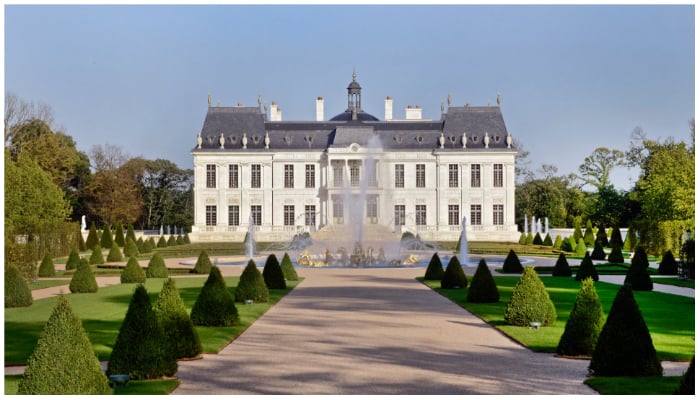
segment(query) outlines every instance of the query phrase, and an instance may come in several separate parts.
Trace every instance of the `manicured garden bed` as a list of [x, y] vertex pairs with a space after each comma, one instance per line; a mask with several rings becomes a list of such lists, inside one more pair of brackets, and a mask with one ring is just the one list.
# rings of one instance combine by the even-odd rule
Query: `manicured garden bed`
[[602, 395], [672, 395], [679, 386], [681, 380], [681, 376], [664, 376], [660, 377], [595, 377], [586, 380], [583, 382], [592, 388]]
[[[151, 380], [131, 381], [126, 387], [114, 388], [114, 395], [168, 395], [179, 386], [180, 382], [176, 379], [163, 379], [161, 380]], [[5, 375], [5, 386], [4, 395], [16, 395], [18, 390], [19, 382], [21, 379], [22, 375]]]
[[58, 286], [67, 285], [70, 283], [70, 279], [40, 279], [36, 281], [29, 283], [28, 286], [30, 290], [34, 290]]

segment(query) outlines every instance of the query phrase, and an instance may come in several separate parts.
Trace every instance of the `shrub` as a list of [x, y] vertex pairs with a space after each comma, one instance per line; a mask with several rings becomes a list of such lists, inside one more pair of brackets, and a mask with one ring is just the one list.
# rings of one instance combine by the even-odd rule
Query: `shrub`
[[595, 240], [599, 242], [604, 247], [608, 247], [609, 243], [605, 229], [602, 223], [601, 223], [598, 229]]
[[289, 256], [285, 251], [281, 264], [281, 268], [283, 272], [284, 276], [287, 281], [298, 281], [298, 276]]
[[528, 232], [527, 236], [526, 237], [526, 245], [530, 245], [533, 244], [534, 238], [532, 234], [532, 232]]
[[504, 318], [505, 322], [510, 325], [521, 326], [528, 326], [530, 322], [538, 321], [544, 326], [550, 326], [554, 324], [556, 320], [556, 311], [554, 305], [547, 292], [544, 285], [538, 276], [533, 267], [527, 267], [513, 290], [511, 298], [506, 308]]
[[65, 267], [66, 270], [71, 270], [76, 269], [79, 263], [80, 259], [79, 253], [76, 249], [72, 249], [70, 253], [67, 261]]
[[207, 253], [203, 250], [202, 250], [194, 267], [191, 273], [202, 274], [209, 274], [212, 268], [212, 264]]
[[612, 249], [609, 255], [608, 256], [608, 261], [611, 263], [622, 263], [624, 262], [624, 258], [620, 245], [613, 245]]
[[107, 224], [106, 224], [103, 229], [101, 238], [100, 242], [100, 246], [103, 248], [111, 248], [113, 243], [113, 238], [111, 230], [109, 225]]
[[553, 269], [552, 276], [561, 276], [568, 277], [572, 276], [572, 272], [564, 254], [560, 253], [556, 263]]
[[168, 238], [167, 242], [167, 246], [172, 246], [176, 245], [176, 240], [174, 236], [172, 235]]
[[572, 247], [572, 242], [573, 238], [571, 237], [566, 237], [562, 242], [560, 248], [562, 251], [567, 252], [573, 253], [575, 248], [576, 247]]
[[54, 277], [56, 274], [55, 268], [53, 260], [48, 252], [44, 256], [41, 263], [39, 267], [38, 274], [39, 277]]
[[537, 232], [534, 237], [532, 243], [534, 245], [543, 245], [543, 241], [541, 236], [539, 232]]
[[137, 243], [137, 241], [133, 227], [133, 225], [132, 224], [128, 224], [127, 231], [125, 239], [125, 241], [129, 242], [127, 241], [130, 239], [136, 243]]
[[93, 265], [100, 264], [104, 263], [104, 258], [102, 252], [102, 248], [98, 245], [96, 245], [93, 249], [91, 256], [90, 255], [89, 263]]
[[619, 290], [614, 300], [606, 321], [600, 334], [588, 368], [591, 375], [600, 376], [662, 376], [662, 367], [659, 361], [646, 324], [636, 302], [630, 285], [623, 285]]
[[442, 263], [439, 257], [437, 251], [432, 256], [424, 275], [424, 280], [442, 280], [445, 271], [444, 271]]
[[118, 221], [115, 226], [114, 241], [120, 248], [124, 247], [126, 243], [123, 228], [121, 221]]
[[268, 289], [286, 289], [286, 284], [284, 276], [278, 261], [274, 253], [271, 253], [268, 257], [264, 266], [262, 274], [265, 284]]
[[609, 242], [609, 247], [613, 248], [616, 245], [622, 247], [624, 243], [622, 239], [621, 232], [619, 228], [620, 227], [614, 226], [616, 227], [613, 227]]
[[85, 242], [86, 249], [92, 249], [97, 245], [99, 244], [99, 241], [96, 229], [95, 223], [91, 222], [88, 235]]
[[[144, 253], [146, 253], [145, 248], [145, 244], [146, 242], [140, 237], [135, 241], [138, 251], [139, 254]], [[128, 240], [127, 242], [127, 247], [128, 245]]]
[[123, 253], [125, 257], [134, 257], [138, 256], [139, 252], [138, 245], [131, 238], [127, 238], [126, 243], [123, 250]]
[[163, 258], [157, 251], [150, 259], [145, 273], [147, 278], [168, 278], [168, 271]]
[[575, 242], [577, 242], [581, 239], [583, 238], [583, 234], [581, 230], [580, 226], [576, 226], [574, 230], [573, 238]]
[[642, 247], [638, 247], [631, 261], [631, 265], [626, 275], [624, 283], [631, 285], [632, 290], [647, 291], [651, 291], [653, 288], [653, 283], [647, 269], [649, 264], [646, 253]]
[[522, 232], [518, 241], [518, 243], [522, 245], [526, 245], [527, 237], [524, 232]]
[[121, 251], [119, 247], [116, 242], [114, 242], [111, 247], [109, 252], [107, 256], [107, 261], [110, 262], [115, 262], [122, 261], [122, 256]]
[[486, 261], [482, 258], [479, 263], [471, 282], [468, 290], [467, 297], [467, 302], [486, 303], [498, 302], [500, 297], [498, 290], [492, 275], [487, 265]]
[[148, 241], [148, 245], [150, 249], [149, 251], [151, 251], [157, 248], [157, 245], [153, 237], [150, 237]]
[[596, 269], [588, 252], [586, 252], [583, 259], [580, 264], [575, 278], [577, 281], [581, 281], [589, 277], [596, 281], [600, 280]]
[[60, 295], [33, 351], [27, 361], [27, 366], [19, 383], [18, 394], [71, 395], [112, 394], [107, 377], [103, 372], [100, 363], [93, 350], [92, 346], [80, 320], [73, 311], [68, 300], [64, 295]]
[[694, 358], [693, 356], [689, 367], [686, 371], [682, 377], [678, 388], [674, 392], [674, 394], [679, 395], [695, 395], [694, 384]]
[[633, 227], [629, 227], [623, 244], [623, 250], [627, 251], [631, 251], [636, 247], [637, 243], [636, 231], [635, 231]]
[[[659, 263], [658, 274], [663, 275], [678, 275], [678, 265], [673, 254], [670, 250], [667, 250], [664, 255], [661, 262]], [[41, 275], [41, 269], [40, 271], [40, 277]]]
[[441, 281], [441, 288], [446, 289], [460, 288], [464, 288], [468, 286], [468, 281], [463, 269], [459, 260], [455, 255], [450, 260], [445, 270], [445, 272]]
[[503, 264], [503, 271], [506, 273], [522, 273], [523, 267], [514, 251], [511, 248]]
[[163, 248], [167, 247], [167, 242], [164, 236], [160, 236], [160, 237], [157, 243], [156, 248]]
[[9, 266], [5, 271], [5, 308], [22, 307], [30, 306], [33, 302], [31, 291], [26, 281], [18, 269], [13, 266]]
[[147, 291], [143, 285], [137, 285], [120, 329], [108, 362], [107, 375], [118, 374], [128, 374], [131, 379], [139, 380], [160, 378], [164, 376], [173, 376], [177, 371], [177, 364], [175, 356], [170, 350], [163, 331], [152, 307]]
[[84, 240], [82, 232], [79, 228], [77, 233], [78, 243], [78, 250], [81, 251], [85, 251], [89, 248], [86, 245], [85, 238]]
[[241, 274], [238, 285], [235, 291], [235, 297], [236, 301], [240, 301], [251, 300], [257, 303], [269, 302], [269, 291], [262, 276], [253, 260], [251, 258]]
[[175, 244], [178, 245], [183, 245], [185, 244], [184, 239], [182, 236], [183, 235], [178, 234], [176, 238], [176, 240]]
[[238, 311], [235, 305], [234, 299], [227, 287], [218, 267], [212, 267], [207, 280], [199, 294], [193, 307], [191, 313], [191, 319], [194, 325], [201, 326], [232, 326], [238, 321]]
[[186, 233], [184, 237], [184, 240], [185, 244], [190, 244], [190, 239], [188, 235], [188, 233]]
[[584, 243], [588, 246], [590, 246], [594, 244], [595, 238], [593, 231], [592, 225], [590, 220], [588, 220], [587, 219], [585, 232], [583, 237]]
[[146, 275], [141, 267], [135, 257], [130, 257], [123, 271], [122, 271], [120, 279], [121, 283], [145, 283], [146, 279]]
[[593, 251], [591, 254], [591, 258], [594, 260], [605, 260], [606, 256], [606, 254], [603, 248], [603, 246], [600, 242], [596, 240]]
[[605, 321], [602, 304], [595, 289], [594, 281], [589, 277], [581, 281], [581, 286], [572, 309], [570, 313], [563, 333], [557, 346], [556, 353], [560, 355], [573, 356], [585, 355], [590, 356], [595, 348], [599, 335]]
[[552, 247], [553, 245], [552, 239], [549, 233], [547, 233], [544, 239], [542, 244], [545, 246], [547, 246]]
[[582, 256], [587, 252], [587, 248], [586, 244], [583, 239], [579, 239], [579, 240], [575, 248], [575, 252], [576, 256]]
[[559, 235], [558, 234], [555, 238], [553, 246], [556, 249], [561, 249], [562, 243], [563, 245], [563, 240], [561, 236]]
[[186, 308], [173, 279], [166, 279], [155, 303], [154, 310], [159, 323], [163, 330], [166, 342], [169, 344], [169, 348], [175, 358], [190, 358], [198, 356], [202, 351], [202, 345], [198, 334], [190, 317], [187, 312]]
[[69, 285], [69, 290], [73, 293], [94, 293], [98, 291], [98, 285], [96, 281], [95, 276], [88, 262], [83, 258], [80, 259], [77, 269], [72, 278]]

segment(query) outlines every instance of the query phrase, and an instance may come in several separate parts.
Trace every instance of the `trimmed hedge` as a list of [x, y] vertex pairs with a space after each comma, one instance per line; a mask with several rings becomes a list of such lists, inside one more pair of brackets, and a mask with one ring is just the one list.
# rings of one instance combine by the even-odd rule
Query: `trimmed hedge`
[[39, 277], [54, 277], [56, 274], [55, 268], [53, 260], [48, 252], [44, 256], [41, 263], [39, 267], [38, 274]]
[[67, 261], [65, 267], [66, 271], [76, 269], [78, 266], [81, 258], [77, 250], [73, 249], [70, 253]]
[[460, 288], [464, 288], [468, 286], [468, 281], [463, 269], [459, 260], [455, 255], [450, 260], [445, 270], [445, 272], [441, 281], [441, 288], [446, 289]]
[[33, 302], [31, 291], [26, 281], [18, 269], [13, 266], [11, 266], [5, 269], [5, 308], [22, 307], [30, 306]]
[[158, 248], [163, 248], [167, 247], [167, 242], [164, 236], [160, 236], [160, 237], [155, 247]]
[[116, 224], [114, 237], [114, 241], [118, 246], [118, 247], [122, 248], [125, 246], [126, 242], [124, 234], [123, 226], [120, 220]]
[[235, 291], [235, 300], [241, 302], [247, 300], [251, 300], [257, 303], [269, 302], [269, 291], [261, 274], [252, 258], [243, 271], [239, 279], [239, 283]]
[[445, 271], [444, 271], [442, 263], [439, 257], [437, 252], [435, 252], [432, 257], [426, 269], [424, 276], [424, 280], [442, 280]]
[[513, 290], [511, 298], [505, 310], [504, 319], [507, 324], [518, 326], [528, 326], [530, 322], [540, 322], [542, 326], [551, 326], [555, 323], [557, 316], [555, 307], [549, 296], [544, 285], [535, 271], [533, 267], [527, 267]]
[[100, 244], [101, 247], [107, 249], [107, 248], [111, 248], [113, 243], [113, 239], [112, 232], [111, 232], [109, 224], [106, 224], [103, 229]]
[[534, 245], [543, 245], [543, 240], [539, 232], [537, 232], [534, 237], [532, 243]]
[[163, 330], [170, 351], [176, 359], [185, 358], [192, 358], [197, 356], [202, 353], [202, 345], [198, 334], [190, 317], [187, 312], [186, 308], [173, 279], [166, 279], [156, 301], [154, 307], [154, 311]]
[[526, 245], [530, 245], [533, 244], [534, 238], [532, 234], [532, 232], [528, 232], [527, 236], [526, 237]]
[[546, 246], [552, 247], [553, 245], [552, 239], [549, 233], [548, 232], [543, 240], [543, 245]]
[[95, 245], [93, 249], [89, 260], [89, 264], [94, 265], [99, 264], [103, 264], [105, 261], [102, 253], [102, 249], [99, 245]]
[[603, 224], [600, 224], [596, 236], [596, 241], [600, 242], [600, 244], [604, 247], [608, 247], [609, 243], [607, 235], [605, 230]]
[[88, 235], [85, 242], [86, 249], [92, 249], [97, 245], [99, 244], [99, 241], [96, 228], [94, 221], [92, 221], [90, 226]]
[[572, 236], [574, 241], [577, 242], [584, 237], [580, 227], [578, 226], [576, 226], [574, 232], [573, 236]]
[[124, 257], [135, 257], [139, 255], [139, 249], [137, 243], [129, 237], [127, 237], [125, 247], [124, 245], [123, 253]]
[[653, 290], [653, 283], [647, 269], [649, 265], [648, 259], [646, 253], [642, 247], [638, 247], [631, 261], [631, 265], [625, 278], [624, 284], [630, 284], [633, 290], [645, 291], [649, 291]]
[[212, 264], [208, 255], [206, 251], [202, 250], [192, 271], [192, 273], [201, 274], [209, 274], [212, 268]]
[[673, 254], [671, 250], [667, 250], [664, 254], [662, 260], [659, 264], [658, 270], [658, 274], [663, 275], [678, 275], [678, 265]]
[[123, 259], [120, 247], [118, 245], [115, 241], [112, 245], [108, 254], [107, 259], [108, 262], [119, 262], [123, 260]]
[[268, 257], [264, 266], [262, 274], [265, 284], [268, 289], [286, 289], [286, 284], [285, 279], [277, 258], [273, 252]]
[[587, 219], [585, 232], [583, 237], [584, 243], [588, 246], [590, 246], [594, 244], [595, 238], [593, 231], [592, 225], [590, 220], [588, 220]]
[[172, 235], [171, 234], [166, 243], [167, 243], [168, 246], [175, 246], [176, 244], [176, 240], [174, 236]]
[[527, 237], [524, 232], [522, 232], [519, 238], [518, 243], [522, 245], [526, 245], [527, 243]]
[[137, 285], [127, 311], [108, 362], [107, 375], [118, 374], [128, 374], [131, 379], [141, 380], [146, 379], [156, 379], [166, 376], [172, 376], [176, 373], [178, 368], [175, 356], [171, 350], [151, 304], [147, 291], [143, 285]]
[[523, 267], [518, 258], [514, 250], [510, 249], [510, 250], [503, 264], [503, 268], [502, 268], [505, 273], [522, 273]]
[[285, 251], [281, 264], [281, 268], [283, 272], [284, 276], [287, 281], [296, 281], [299, 279], [296, 271], [294, 267], [288, 254]]
[[211, 268], [208, 278], [198, 296], [192, 309], [190, 316], [194, 325], [199, 326], [233, 326], [238, 320], [238, 311], [235, 305], [234, 299], [227, 287], [225, 282], [218, 267]]
[[31, 355], [27, 361], [27, 366], [19, 383], [18, 394], [73, 395], [112, 394], [107, 377], [103, 372], [100, 363], [93, 350], [92, 346], [79, 318], [73, 311], [67, 298], [61, 294], [51, 314]]
[[568, 263], [564, 253], [560, 253], [552, 272], [552, 276], [557, 276], [572, 277], [572, 271]]
[[69, 285], [69, 290], [73, 293], [94, 293], [98, 291], [98, 285], [91, 267], [85, 259], [81, 257], [77, 269], [72, 278]]
[[577, 281], [581, 281], [585, 279], [591, 277], [594, 281], [598, 281], [599, 279], [598, 273], [596, 269], [588, 252], [586, 252], [583, 259], [580, 264], [575, 278]]
[[482, 258], [479, 262], [478, 266], [472, 279], [467, 294], [467, 301], [477, 303], [489, 303], [498, 302], [500, 297], [497, 286], [485, 260]]
[[591, 375], [598, 376], [662, 376], [662, 367], [657, 355], [647, 326], [636, 302], [630, 285], [623, 285], [619, 290], [614, 300], [605, 324], [602, 329], [588, 368]]
[[614, 248], [615, 245], [622, 247], [624, 243], [622, 239], [621, 232], [619, 228], [620, 227], [615, 226], [612, 231], [609, 242], [609, 247]]
[[576, 245], [575, 250], [575, 255], [578, 256], [585, 256], [583, 255], [587, 253], [587, 246], [584, 240], [585, 239], [579, 239]]
[[157, 251], [151, 258], [148, 263], [146, 271], [145, 270], [146, 278], [168, 278], [168, 271], [163, 258]]
[[566, 324], [565, 329], [561, 337], [556, 350], [556, 354], [569, 356], [592, 355], [598, 340], [599, 335], [605, 322], [605, 316], [603, 310], [602, 304], [595, 289], [594, 281], [590, 278], [586, 278], [581, 282], [581, 286]]
[[120, 279], [121, 283], [145, 283], [146, 279], [146, 275], [135, 257], [130, 257], [124, 269], [121, 274]]
[[605, 260], [606, 256], [606, 254], [601, 243], [602, 242], [596, 241], [595, 243], [593, 252], [591, 254], [591, 258], [594, 260]]
[[561, 249], [561, 248], [563, 241], [561, 235], [557, 235], [555, 238], [553, 246], [556, 249]]
[[608, 256], [608, 261], [611, 263], [623, 263], [624, 261], [624, 257], [622, 251], [621, 246], [616, 244], [617, 245], [613, 245], [612, 249], [609, 255]]
[[127, 231], [125, 238], [125, 239], [128, 243], [129, 238], [130, 239], [136, 243], [137, 241], [133, 227], [133, 225], [132, 224], [128, 224]]

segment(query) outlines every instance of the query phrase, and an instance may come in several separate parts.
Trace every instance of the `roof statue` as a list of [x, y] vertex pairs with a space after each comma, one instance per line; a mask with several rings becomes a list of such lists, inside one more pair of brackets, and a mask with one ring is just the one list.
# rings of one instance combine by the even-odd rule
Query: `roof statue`
[[512, 148], [513, 140], [511, 135], [509, 131], [508, 134], [506, 138], [507, 148]]
[[484, 142], [485, 146], [485, 148], [489, 148], [490, 139], [488, 133], [489, 132], [485, 132]]
[[243, 149], [247, 149], [247, 145], [248, 141], [246, 133], [244, 132], [241, 142], [242, 142], [242, 145]]
[[451, 99], [451, 95], [448, 91], [447, 102], [448, 107], [451, 106], [452, 102]]
[[211, 93], [208, 93], [208, 106], [211, 106], [212, 102], [212, 98]]
[[224, 135], [224, 133], [222, 132], [219, 139], [220, 148], [223, 149], [224, 149], [225, 140]]
[[496, 98], [497, 103], [500, 107], [502, 100], [502, 98], [500, 92], [497, 92], [497, 100]]
[[201, 132], [199, 132], [197, 136], [197, 148], [200, 149], [202, 148], [202, 139]]
[[269, 132], [266, 131], [264, 141], [265, 149], [269, 149], [270, 141]]
[[441, 113], [444, 113], [445, 107], [445, 106], [444, 102], [441, 102], [441, 107], [440, 105], [441, 111]]
[[260, 94], [259, 93], [257, 101], [258, 103], [258, 107], [260, 107], [262, 103], [262, 95]]
[[445, 140], [444, 136], [444, 132], [441, 132], [440, 135], [439, 140], [440, 148], [443, 149], [444, 149]]
[[463, 149], [466, 148], [467, 143], [467, 139], [466, 132], [463, 132], [462, 137], [462, 147]]

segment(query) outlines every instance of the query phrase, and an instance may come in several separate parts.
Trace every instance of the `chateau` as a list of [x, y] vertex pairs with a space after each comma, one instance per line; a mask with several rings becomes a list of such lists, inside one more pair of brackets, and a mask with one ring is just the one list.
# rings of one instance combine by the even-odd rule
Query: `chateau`
[[194, 160], [194, 224], [190, 236], [193, 241], [242, 241], [252, 223], [257, 241], [288, 241], [297, 233], [308, 232], [313, 236], [324, 231], [362, 226], [367, 230], [419, 234], [424, 241], [458, 240], [462, 227], [462, 219], [466, 216], [469, 241], [517, 241], [519, 237], [515, 220], [514, 202], [514, 162], [516, 153], [499, 107], [452, 106], [449, 97], [447, 111], [443, 104], [440, 120], [423, 119], [421, 107], [406, 107], [404, 119], [394, 118], [392, 97], [386, 97], [384, 120], [379, 119], [363, 110], [361, 104], [361, 87], [354, 74], [347, 90], [347, 109], [328, 120], [324, 119], [324, 102], [322, 97], [316, 98], [316, 121], [283, 121], [280, 108], [276, 103], [263, 107], [259, 98], [257, 107], [222, 107], [209, 105], [202, 129], [192, 153]]

